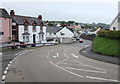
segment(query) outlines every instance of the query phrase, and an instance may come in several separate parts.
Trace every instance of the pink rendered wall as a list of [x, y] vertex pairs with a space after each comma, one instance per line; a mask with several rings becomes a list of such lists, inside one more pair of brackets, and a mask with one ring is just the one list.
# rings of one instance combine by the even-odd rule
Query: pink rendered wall
[[12, 32], [11, 34], [12, 30], [11, 32], [12, 26], [11, 19], [7, 18], [1, 18], [0, 19], [2, 19], [2, 32], [4, 32], [4, 35], [2, 35], [2, 42], [7, 42], [12, 41], [8, 38], [10, 37], [11, 37]]

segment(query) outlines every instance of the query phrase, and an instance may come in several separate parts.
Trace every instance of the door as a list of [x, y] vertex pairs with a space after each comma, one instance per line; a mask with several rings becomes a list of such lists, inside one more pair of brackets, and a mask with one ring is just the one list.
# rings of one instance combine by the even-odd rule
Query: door
[[34, 33], [33, 35], [33, 43], [36, 43], [35, 37], [36, 37]]

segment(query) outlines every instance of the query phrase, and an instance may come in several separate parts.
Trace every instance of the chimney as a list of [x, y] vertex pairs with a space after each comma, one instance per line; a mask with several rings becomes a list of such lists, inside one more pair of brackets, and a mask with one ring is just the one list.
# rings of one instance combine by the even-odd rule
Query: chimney
[[42, 16], [40, 15], [39, 14], [38, 19], [42, 20]]
[[11, 10], [10, 13], [10, 15], [13, 15], [11, 16], [15, 15], [15, 14], [14, 10]]

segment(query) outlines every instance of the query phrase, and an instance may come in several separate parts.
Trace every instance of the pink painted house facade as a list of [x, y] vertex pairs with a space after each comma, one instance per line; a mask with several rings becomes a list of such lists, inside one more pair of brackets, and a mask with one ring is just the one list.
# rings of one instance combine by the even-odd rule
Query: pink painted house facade
[[12, 18], [11, 20], [10, 16], [5, 9], [0, 9], [0, 10], [2, 14], [0, 16], [0, 44], [6, 44], [11, 41], [12, 33], [12, 29], [11, 31], [12, 27]]

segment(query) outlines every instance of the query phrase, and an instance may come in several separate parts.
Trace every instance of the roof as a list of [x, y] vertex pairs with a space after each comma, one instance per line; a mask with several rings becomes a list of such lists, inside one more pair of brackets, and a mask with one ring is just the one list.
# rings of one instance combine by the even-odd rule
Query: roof
[[42, 31], [39, 33], [37, 34], [46, 34]]
[[27, 32], [25, 32], [21, 35], [31, 35]]
[[118, 13], [118, 14], [114, 19], [110, 25], [111, 26], [115, 21], [119, 16], [120, 18], [120, 13]]
[[5, 9], [1, 9], [0, 7], [0, 17], [9, 18], [10, 18], [10, 16], [6, 10]]
[[14, 21], [18, 24], [20, 25], [25, 23], [24, 22], [26, 21], [30, 24], [28, 25], [32, 25], [35, 21], [37, 24], [38, 25], [40, 25], [42, 21], [43, 20], [33, 17], [23, 16], [17, 15], [13, 15], [12, 17], [13, 21]]
[[47, 32], [52, 33], [56, 33], [62, 29], [64, 29], [62, 27], [54, 26], [47, 26], [46, 31]]

